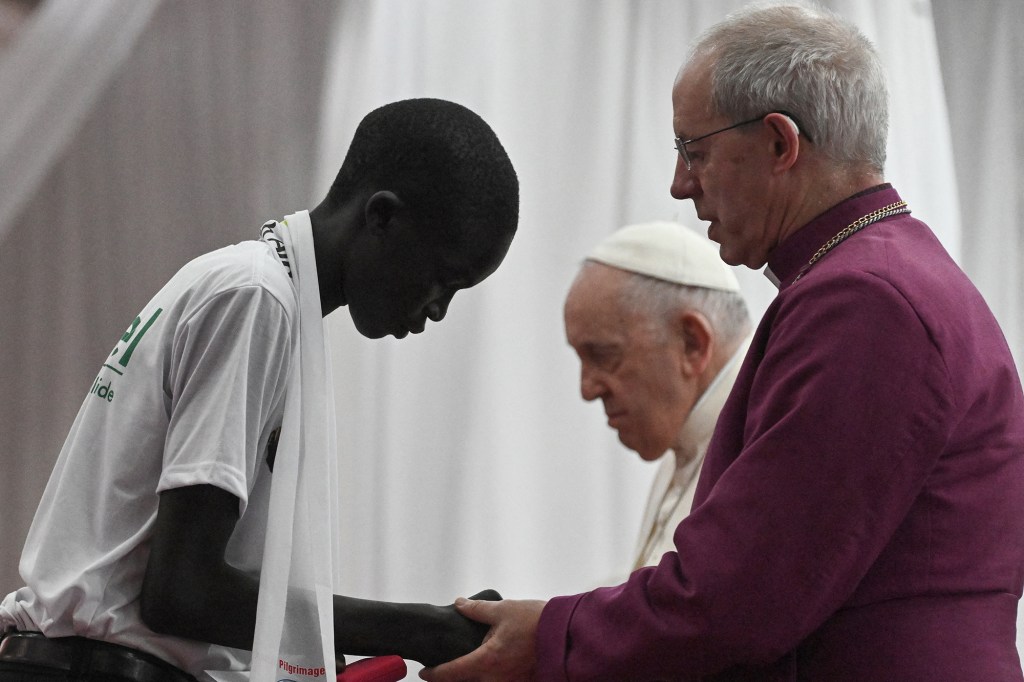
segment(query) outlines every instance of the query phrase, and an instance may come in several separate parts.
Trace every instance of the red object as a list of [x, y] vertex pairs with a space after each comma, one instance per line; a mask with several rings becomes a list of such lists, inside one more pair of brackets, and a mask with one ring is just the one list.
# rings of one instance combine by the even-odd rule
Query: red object
[[359, 660], [348, 665], [342, 672], [337, 675], [337, 682], [396, 682], [406, 677], [407, 667], [405, 662], [400, 656], [381, 656]]

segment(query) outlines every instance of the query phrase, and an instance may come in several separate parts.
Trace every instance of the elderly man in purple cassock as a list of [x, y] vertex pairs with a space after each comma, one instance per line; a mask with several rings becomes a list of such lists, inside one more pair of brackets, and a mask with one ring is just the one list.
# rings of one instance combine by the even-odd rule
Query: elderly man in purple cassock
[[764, 270], [779, 290], [757, 329], [709, 446], [691, 513], [674, 531], [675, 548], [655, 567], [637, 569], [625, 584], [547, 601], [460, 602], [461, 613], [492, 625], [490, 637], [472, 654], [422, 674], [427, 680], [606, 680], [1004, 682], [1023, 679], [1015, 640], [1015, 616], [1024, 580], [1024, 394], [1007, 343], [983, 298], [903, 197], [883, 179], [887, 130], [887, 92], [875, 48], [847, 21], [814, 6], [757, 6], [741, 10], [705, 32], [678, 74], [672, 93], [678, 157], [672, 196], [691, 200], [726, 262]]

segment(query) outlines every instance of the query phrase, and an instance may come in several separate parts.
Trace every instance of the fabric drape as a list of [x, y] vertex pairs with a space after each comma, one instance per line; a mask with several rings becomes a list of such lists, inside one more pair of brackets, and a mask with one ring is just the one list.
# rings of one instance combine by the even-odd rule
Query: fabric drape
[[0, 92], [10, 96], [0, 97], [0, 186], [0, 239], [36, 189], [39, 182], [75, 135], [81, 122], [96, 105], [108, 82], [122, 68], [161, 0], [99, 0], [80, 4], [72, 0], [48, 0], [28, 20], [0, 61]]

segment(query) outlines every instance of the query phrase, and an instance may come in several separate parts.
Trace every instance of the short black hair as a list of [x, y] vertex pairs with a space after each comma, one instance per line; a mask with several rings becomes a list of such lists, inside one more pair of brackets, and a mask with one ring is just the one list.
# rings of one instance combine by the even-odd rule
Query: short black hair
[[362, 190], [389, 190], [395, 192], [429, 229], [445, 231], [438, 238], [454, 238], [469, 231], [475, 234], [507, 234], [515, 231], [518, 220], [519, 196], [518, 180], [510, 159], [493, 130], [479, 115], [462, 105], [442, 99], [416, 98], [389, 103], [367, 114], [358, 126], [342, 166], [328, 193], [328, 203], [338, 206], [349, 196]]

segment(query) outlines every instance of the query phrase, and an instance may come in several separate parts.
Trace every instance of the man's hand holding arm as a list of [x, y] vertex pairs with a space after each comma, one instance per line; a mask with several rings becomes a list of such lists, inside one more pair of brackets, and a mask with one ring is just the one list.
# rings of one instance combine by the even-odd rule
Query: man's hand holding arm
[[[480, 645], [488, 631], [487, 625], [476, 622], [459, 613], [454, 605], [438, 606], [428, 604], [383, 602], [340, 596], [335, 596], [335, 644], [348, 655], [375, 656], [395, 654], [428, 666], [435, 666], [470, 653]], [[473, 596], [480, 600], [500, 600], [500, 595], [491, 589]]]
[[460, 682], [470, 680], [477, 682], [531, 680], [536, 661], [535, 640], [539, 619], [546, 602], [539, 600], [507, 600], [498, 602], [458, 599], [455, 606], [462, 615], [491, 627], [480, 648], [465, 656], [449, 663], [420, 671], [421, 678], [430, 682]]

